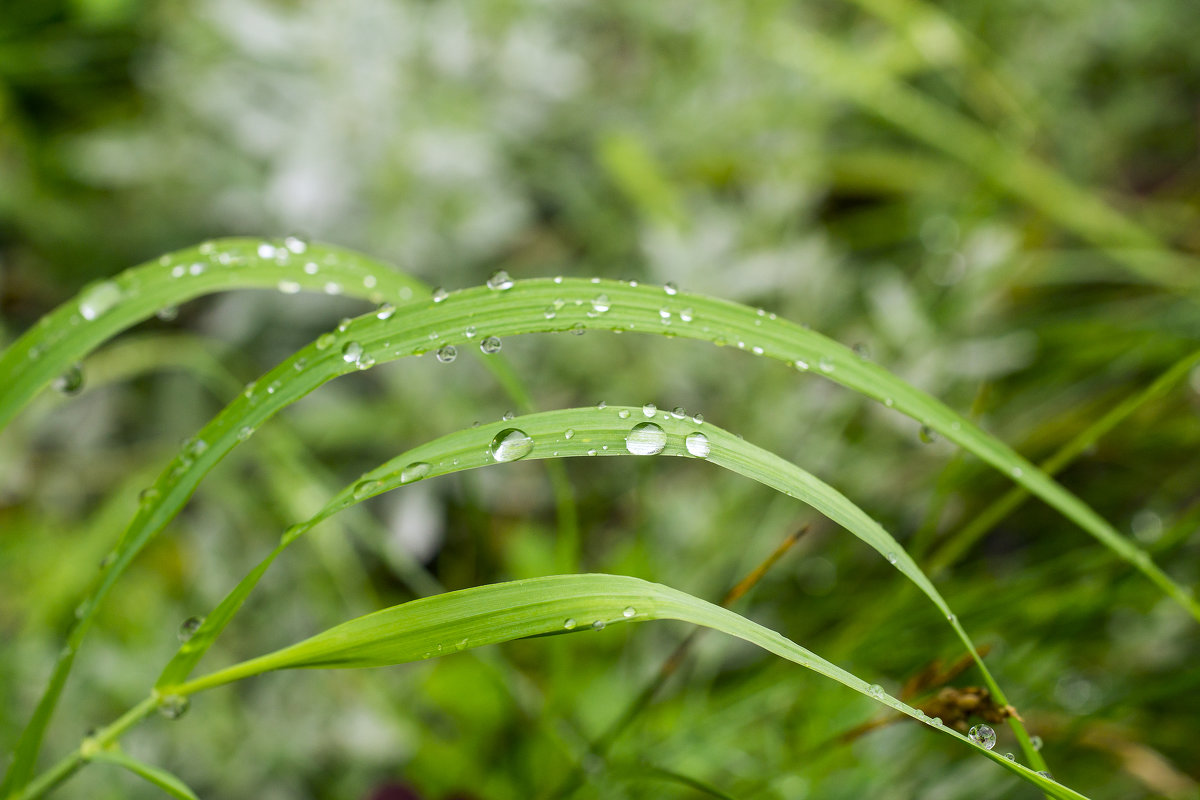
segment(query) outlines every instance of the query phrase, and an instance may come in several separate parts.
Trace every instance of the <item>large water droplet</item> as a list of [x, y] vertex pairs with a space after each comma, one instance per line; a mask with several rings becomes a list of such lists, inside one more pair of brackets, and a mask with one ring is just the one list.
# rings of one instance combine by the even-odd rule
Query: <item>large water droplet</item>
[[626, 439], [627, 450], [633, 455], [654, 455], [659, 453], [664, 449], [666, 441], [666, 435], [662, 428], [653, 422], [644, 422], [635, 425]]
[[445, 345], [436, 352], [436, 359], [441, 363], [452, 363], [456, 358], [458, 353], [454, 345]]
[[186, 642], [191, 639], [203, 622], [203, 618], [198, 616], [193, 616], [184, 620], [180, 625], [177, 634], [179, 642]]
[[358, 341], [349, 341], [342, 349], [342, 358], [347, 363], [355, 363], [359, 362], [363, 354], [363, 347]]
[[92, 286], [85, 292], [80, 301], [79, 310], [83, 318], [90, 321], [96, 319], [114, 306], [121, 299], [121, 289], [112, 281], [105, 280]]
[[697, 432], [688, 435], [685, 440], [685, 445], [687, 450], [691, 455], [702, 458], [706, 458], [711, 453], [711, 446], [707, 437], [701, 433]]
[[172, 720], [178, 719], [184, 715], [190, 706], [190, 701], [186, 696], [178, 695], [169, 695], [162, 698], [159, 702], [158, 710], [161, 715], [167, 719]]
[[657, 408], [655, 404], [651, 403], [646, 403], [642, 408], [643, 414], [648, 418], [653, 418], [657, 412]]
[[968, 733], [968, 738], [973, 742], [989, 750], [993, 748], [996, 743], [996, 735], [994, 730], [990, 727], [986, 725], [979, 725], [971, 728]]
[[363, 500], [378, 493], [383, 487], [383, 482], [378, 480], [371, 479], [358, 482], [353, 489], [353, 495], [356, 500]]
[[499, 270], [493, 274], [491, 278], [488, 279], [487, 284], [488, 288], [495, 290], [506, 290], [511, 288], [514, 282], [505, 270]]
[[490, 336], [483, 339], [480, 344], [481, 351], [486, 354], [493, 354], [500, 351], [502, 344], [500, 339], [494, 336]]
[[509, 428], [498, 433], [491, 443], [490, 451], [494, 459], [499, 462], [506, 462], [518, 460], [529, 454], [533, 447], [533, 440], [529, 435], [519, 429]]
[[573, 618], [567, 618], [564, 622], [564, 629], [568, 630], [572, 630], [576, 627], [577, 621]]
[[410, 483], [427, 477], [431, 471], [431, 465], [426, 462], [414, 462], [404, 467], [401, 473], [401, 483]]
[[67, 396], [72, 396], [78, 394], [81, 390], [83, 386], [83, 375], [81, 365], [76, 363], [69, 367], [66, 371], [53, 380], [52, 386], [55, 391]]

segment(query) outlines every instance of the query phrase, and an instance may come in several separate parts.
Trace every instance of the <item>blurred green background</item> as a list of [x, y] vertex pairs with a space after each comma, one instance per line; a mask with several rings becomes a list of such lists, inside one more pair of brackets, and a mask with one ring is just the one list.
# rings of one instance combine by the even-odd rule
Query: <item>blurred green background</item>
[[[342, 0], [336, 3], [253, 0], [48, 0], [0, 7], [0, 327], [9, 341], [88, 281], [212, 236], [298, 234], [357, 248], [447, 289], [477, 284], [501, 267], [517, 278], [561, 274], [665, 282], [761, 307], [835, 337], [965, 413], [1036, 462], [1197, 348], [1200, 337], [1200, 17], [1192, 0], [1017, 0], [1001, 4], [864, 0], [794, 3]], [[602, 759], [584, 754], [687, 631], [671, 623], [514, 644], [390, 670], [272, 675], [199, 697], [181, 722], [152, 721], [126, 737], [129, 752], [178, 772], [205, 798], [551, 798], [582, 763], [580, 798], [705, 797], [662, 771], [688, 776], [738, 798], [1024, 798], [1033, 790], [949, 741], [905, 723], [843, 738], [878, 713], [865, 698], [747, 647], [712, 635]], [[188, 436], [254, 377], [364, 304], [341, 297], [241, 292], [191, 302], [172, 320], [151, 320], [85, 362], [81, 396], [44, 395], [0, 436], [0, 751], [9, 752], [35, 702], [74, 607], [135, 508], [137, 495]], [[1057, 513], [1029, 502], [939, 572], [937, 585], [979, 642], [1060, 780], [1095, 798], [1200, 797], [1200, 632], [1178, 607]], [[175, 647], [178, 622], [210, 609], [281, 533], [364, 469], [429, 438], [499, 416], [513, 406], [475, 358], [444, 365], [424, 356], [344, 378], [298, 403], [213, 472], [183, 514], [128, 573], [84, 647], [47, 746], [57, 756], [141, 697]], [[637, 575], [715, 600], [799, 526], [812, 526], [739, 610], [892, 692], [933, 662], [961, 655], [946, 625], [876, 554], [795, 502], [700, 462], [600, 460], [568, 464], [586, 542], [581, 569]], [[923, 443], [914, 422], [813, 376], [690, 340], [595, 334], [512, 338], [503, 348], [541, 409], [598, 403], [679, 405], [809, 468], [874, 515], [926, 565], [1010, 484], [944, 442]], [[553, 572], [554, 505], [543, 465], [520, 463], [408, 486], [327, 527], [275, 566], [209, 662], [252, 656], [411, 595], [401, 565], [415, 555], [448, 589]], [[1200, 585], [1200, 371], [1135, 411], [1061, 474], [1063, 483], [1144, 547], [1184, 586]], [[98, 765], [77, 776], [60, 797], [157, 797], [135, 778]], [[1006, 727], [996, 748], [1017, 751]]]

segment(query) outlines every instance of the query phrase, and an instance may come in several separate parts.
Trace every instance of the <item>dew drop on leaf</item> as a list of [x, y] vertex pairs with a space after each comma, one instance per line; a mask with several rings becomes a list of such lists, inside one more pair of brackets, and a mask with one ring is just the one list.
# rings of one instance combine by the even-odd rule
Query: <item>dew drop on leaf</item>
[[203, 622], [203, 618], [198, 616], [193, 616], [186, 619], [181, 623], [177, 632], [177, 637], [180, 642], [186, 642], [190, 640]]
[[491, 443], [490, 452], [494, 459], [499, 462], [506, 462], [518, 460], [529, 454], [533, 447], [533, 440], [527, 433], [515, 428], [509, 428], [498, 433]]
[[431, 471], [431, 465], [426, 462], [414, 462], [404, 467], [401, 473], [401, 483], [410, 483], [427, 477]]
[[86, 291], [80, 301], [79, 309], [80, 313], [85, 320], [91, 321], [96, 319], [113, 307], [121, 298], [121, 289], [112, 281], [105, 280], [92, 286]]
[[691, 455], [702, 458], [706, 458], [711, 453], [711, 446], [707, 437], [703, 433], [695, 432], [687, 436], [685, 440], [685, 445], [687, 450]]
[[627, 449], [633, 455], [654, 455], [660, 453], [664, 449], [666, 441], [666, 435], [661, 427], [651, 422], [645, 422], [635, 425], [625, 441]]
[[72, 396], [78, 394], [81, 390], [84, 384], [82, 369], [80, 364], [76, 363], [69, 367], [66, 371], [54, 379], [52, 383], [53, 389], [61, 394], [68, 396]]

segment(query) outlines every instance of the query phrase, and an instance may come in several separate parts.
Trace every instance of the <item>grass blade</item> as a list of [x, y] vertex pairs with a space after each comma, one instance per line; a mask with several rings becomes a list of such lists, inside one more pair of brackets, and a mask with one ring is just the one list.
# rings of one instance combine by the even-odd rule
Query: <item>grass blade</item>
[[[449, 434], [401, 454], [362, 476], [361, 480], [344, 488], [310, 519], [288, 530], [275, 550], [236, 586], [171, 660], [156, 683], [156, 690], [170, 694], [173, 686], [182, 683], [246, 599], [251, 590], [282, 550], [322, 521], [371, 497], [419, 480], [520, 459], [646, 455], [662, 455], [701, 459], [750, 478], [810, 505], [874, 548], [929, 597], [966, 647], [974, 654], [974, 645], [944, 599], [915, 562], [883, 527], [837, 490], [796, 465], [709, 423], [700, 423], [682, 414], [654, 411], [651, 419], [644, 409], [606, 406], [545, 412], [482, 425]], [[1008, 702], [981, 659], [977, 661], [983, 676], [1002, 706]], [[1016, 718], [1009, 720], [1023, 748], [1029, 736]], [[1030, 746], [1026, 755], [1036, 767], [1044, 768], [1040, 755]]]
[[619, 623], [655, 620], [678, 620], [726, 633], [827, 677], [967, 745], [1053, 797], [1078, 799], [1084, 796], [973, 742], [790, 640], [731, 611], [671, 588], [632, 577], [594, 574], [544, 577], [482, 586], [411, 601], [346, 622], [292, 646], [206, 675], [170, 690], [183, 697], [274, 670], [304, 668], [357, 668], [395, 665], [526, 637], [599, 630]]
[[[1093, 510], [1021, 456], [949, 408], [830, 339], [801, 326], [728, 301], [618, 282], [555, 278], [515, 282], [503, 291], [482, 286], [455, 292], [444, 300], [412, 302], [400, 310], [367, 314], [341, 325], [272, 369], [204, 427], [157, 480], [118, 545], [93, 594], [85, 600], [33, 720], [22, 735], [6, 787], [20, 786], [28, 779], [46, 721], [98, 605], [133, 558], [182, 507], [205, 474], [236, 445], [279, 410], [339, 375], [450, 344], [463, 345], [485, 337], [565, 330], [605, 329], [679, 336], [725, 345], [730, 343], [805, 371], [815, 366], [823, 376], [908, 415], [991, 464], [1068, 517], [1149, 578], [1200, 622], [1200, 603], [1154, 564], [1147, 553], [1127, 540]], [[38, 388], [104, 338], [164, 307], [206, 291], [263, 284], [272, 268], [276, 280], [297, 278], [305, 273], [298, 259], [264, 264], [254, 240], [232, 240], [229, 251], [213, 243], [122, 274], [113, 303], [85, 325], [69, 322], [85, 304], [95, 309], [94, 288], [59, 309], [0, 356], [0, 422], [11, 416]], [[175, 274], [180, 263], [200, 254], [223, 269], [183, 270], [187, 278]], [[339, 249], [309, 245], [310, 251], [335, 264], [355, 257]], [[401, 296], [415, 281], [397, 277], [394, 291]], [[22, 370], [35, 347], [41, 355]], [[604, 294], [603, 311], [591, 302]]]
[[89, 756], [88, 760], [94, 762], [107, 763], [119, 766], [143, 778], [179, 800], [200, 800], [197, 796], [181, 779], [161, 768], [147, 764], [118, 751], [101, 750]]

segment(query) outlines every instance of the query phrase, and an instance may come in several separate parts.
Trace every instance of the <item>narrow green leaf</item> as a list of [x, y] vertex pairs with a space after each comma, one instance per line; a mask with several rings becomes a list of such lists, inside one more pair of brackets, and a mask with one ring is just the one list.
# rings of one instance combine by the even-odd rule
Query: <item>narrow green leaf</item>
[[[239, 609], [274, 559], [292, 542], [324, 520], [364, 500], [403, 485], [433, 477], [510, 461], [575, 457], [667, 455], [707, 461], [754, 480], [807, 503], [871, 546], [928, 596], [971, 653], [977, 649], [936, 588], [900, 544], [870, 516], [833, 487], [794, 464], [709, 423], [699, 423], [684, 414], [637, 408], [604, 406], [544, 412], [474, 427], [443, 436], [395, 457], [343, 489], [313, 517], [287, 530], [277, 548], [233, 589], [174, 656], [156, 682], [156, 689], [170, 693], [172, 686], [182, 683]], [[981, 659], [977, 663], [999, 703], [1009, 702]], [[1019, 721], [1012, 719], [1012, 728], [1024, 746], [1028, 736]], [[1031, 746], [1028, 757], [1039, 769], [1045, 766]]]
[[111, 750], [101, 750], [87, 757], [89, 761], [112, 764], [121, 767], [141, 777], [160, 788], [169, 795], [180, 800], [199, 800], [196, 794], [180, 779], [168, 771], [133, 758], [122, 752]]
[[237, 664], [170, 689], [174, 693], [188, 695], [271, 671], [301, 668], [354, 668], [387, 666], [421, 660], [520, 638], [585, 631], [593, 632], [625, 622], [676, 620], [710, 628], [743, 640], [832, 679], [970, 747], [1053, 797], [1077, 799], [1084, 796], [981, 746], [787, 638], [736, 613], [666, 586], [626, 576], [592, 574], [553, 576], [482, 586], [419, 599], [351, 620], [284, 649]]

